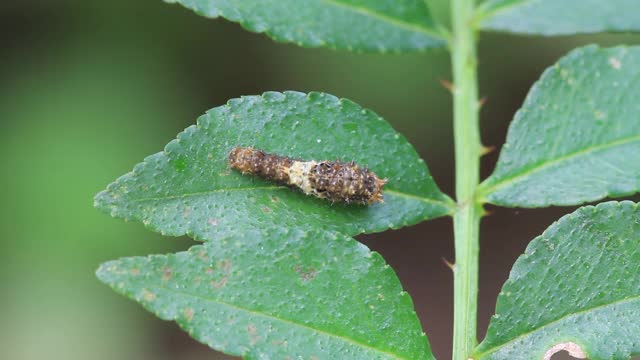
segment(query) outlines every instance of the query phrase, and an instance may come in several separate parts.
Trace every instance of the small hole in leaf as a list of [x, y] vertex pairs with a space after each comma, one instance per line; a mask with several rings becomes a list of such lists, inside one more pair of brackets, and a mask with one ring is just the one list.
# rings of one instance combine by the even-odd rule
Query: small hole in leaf
[[570, 355], [565, 351], [560, 351], [551, 356], [550, 360], [572, 360], [581, 359], [573, 357]]
[[578, 344], [571, 342], [567, 342], [558, 344], [550, 348], [545, 354], [543, 358], [545, 360], [559, 360], [582, 359], [586, 359], [587, 357], [586, 353], [584, 352]]

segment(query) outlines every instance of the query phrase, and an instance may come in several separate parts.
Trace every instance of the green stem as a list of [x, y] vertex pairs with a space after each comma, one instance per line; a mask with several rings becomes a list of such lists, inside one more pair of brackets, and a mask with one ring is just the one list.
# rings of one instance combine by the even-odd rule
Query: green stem
[[477, 75], [476, 42], [476, 31], [473, 26], [473, 20], [475, 8], [475, 0], [451, 0], [452, 22], [453, 30], [451, 44], [453, 78], [455, 158], [456, 164], [456, 194], [458, 206], [454, 219], [455, 253], [454, 282], [454, 315], [453, 360], [465, 360], [469, 358], [477, 344], [476, 328], [477, 324], [479, 225], [482, 214], [482, 206], [476, 202], [475, 194], [479, 179], [479, 167], [482, 150], [479, 132], [479, 109]]

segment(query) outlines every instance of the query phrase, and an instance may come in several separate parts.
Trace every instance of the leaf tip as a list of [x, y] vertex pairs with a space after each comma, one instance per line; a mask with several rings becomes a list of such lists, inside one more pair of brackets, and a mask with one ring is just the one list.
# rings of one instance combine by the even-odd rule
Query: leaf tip
[[108, 203], [111, 198], [108, 192], [108, 190], [103, 190], [96, 194], [93, 199], [93, 207], [97, 209], [102, 209], [105, 207], [106, 203]]
[[110, 279], [110, 275], [112, 275], [117, 268], [117, 262], [116, 260], [112, 260], [101, 264], [96, 270], [95, 273], [96, 277], [102, 282], [106, 284], [110, 284], [111, 283]]

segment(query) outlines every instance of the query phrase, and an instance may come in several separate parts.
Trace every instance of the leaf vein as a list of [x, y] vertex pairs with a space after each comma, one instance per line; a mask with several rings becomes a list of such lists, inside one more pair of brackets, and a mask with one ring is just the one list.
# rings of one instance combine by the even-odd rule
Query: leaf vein
[[259, 316], [281, 322], [287, 324], [296, 326], [310, 330], [324, 335], [329, 337], [333, 337], [360, 347], [384, 354], [398, 360], [409, 360], [398, 355], [373, 347], [372, 346], [347, 337], [336, 334], [330, 333], [324, 330], [296, 322], [296, 321], [279, 317], [266, 313], [252, 309], [246, 308], [223, 301], [196, 294], [180, 291], [162, 286], [157, 286], [158, 289], [162, 289], [170, 293], [176, 293], [185, 296], [193, 297], [204, 301], [214, 303], [234, 309], [241, 312], [245, 312], [257, 316]]
[[325, 3], [333, 5], [337, 7], [341, 7], [349, 10], [366, 16], [372, 18], [376, 18], [402, 28], [409, 30], [426, 34], [430, 36], [436, 37], [437, 39], [444, 40], [442, 34], [436, 31], [432, 31], [427, 28], [416, 25], [408, 22], [400, 21], [400, 20], [381, 13], [376, 12], [366, 8], [360, 7], [355, 6], [350, 4], [344, 3], [338, 0], [323, 0]]
[[[199, 196], [204, 196], [216, 193], [220, 193], [236, 191], [249, 191], [272, 190], [276, 190], [289, 189], [285, 186], [262, 186], [258, 187], [230, 188], [206, 190], [206, 191], [163, 196], [142, 198], [129, 200], [133, 203], [180, 199], [185, 198]], [[401, 192], [393, 190], [384, 190], [384, 193], [391, 194], [400, 197], [411, 199], [422, 202], [441, 206], [452, 209], [452, 204], [448, 202], [421, 197], [416, 195]]]
[[509, 9], [514, 8], [525, 5], [533, 0], [520, 0], [497, 6], [492, 5], [489, 1], [480, 6], [479, 13], [480, 11], [479, 21], [485, 21], [494, 16]]
[[502, 348], [510, 344], [530, 335], [547, 327], [551, 326], [564, 320], [572, 317], [577, 316], [593, 311], [610, 306], [613, 306], [635, 301], [640, 300], [640, 295], [634, 296], [622, 299], [609, 303], [596, 306], [589, 308], [584, 309], [576, 312], [564, 315], [557, 319], [550, 321], [505, 342], [497, 346], [495, 346], [486, 350], [481, 353], [475, 355], [474, 357], [479, 359], [489, 354], [493, 353]]
[[522, 178], [563, 162], [599, 151], [635, 142], [640, 141], [640, 135], [630, 137], [621, 139], [597, 146], [583, 148], [550, 161], [544, 162], [538, 165], [532, 167], [520, 173], [503, 180], [493, 185], [488, 187], [481, 185], [480, 188], [480, 193], [483, 195], [488, 195], [495, 192], [500, 189], [505, 187], [518, 181]]

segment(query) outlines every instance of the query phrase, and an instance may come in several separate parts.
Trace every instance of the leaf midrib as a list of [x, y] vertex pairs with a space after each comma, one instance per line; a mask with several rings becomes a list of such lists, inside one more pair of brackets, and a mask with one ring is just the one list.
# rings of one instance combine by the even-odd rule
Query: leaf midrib
[[603, 150], [605, 150], [637, 141], [640, 141], [640, 135], [636, 135], [631, 137], [621, 139], [597, 146], [587, 147], [546, 162], [536, 165], [520, 173], [505, 179], [493, 185], [487, 187], [485, 184], [491, 180], [491, 177], [481, 184], [479, 191], [481, 195], [488, 196], [500, 189], [516, 182], [521, 178], [529, 176], [534, 173], [538, 172], [562, 162]]
[[[245, 187], [243, 188], [233, 188], [215, 189], [199, 192], [187, 193], [176, 195], [171, 195], [154, 197], [140, 198], [128, 200], [129, 202], [134, 203], [156, 201], [181, 199], [183, 198], [199, 196], [205, 196], [215, 193], [237, 191], [249, 191], [272, 190], [290, 189], [285, 186], [277, 186], [273, 185], [271, 186]], [[452, 209], [452, 204], [448, 202], [436, 200], [394, 190], [383, 190], [383, 193], [392, 194], [401, 197], [412, 199], [426, 203], [442, 206], [449, 209]]]
[[376, 18], [392, 24], [399, 27], [409, 30], [424, 33], [437, 39], [438, 40], [445, 40], [441, 33], [433, 31], [426, 27], [419, 26], [419, 25], [403, 21], [397, 18], [392, 17], [382, 13], [379, 13], [367, 8], [359, 7], [349, 4], [344, 3], [339, 0], [321, 0], [326, 3], [334, 6], [344, 8], [349, 10], [372, 18]]
[[479, 359], [517, 341], [543, 329], [561, 322], [568, 318], [580, 316], [589, 312], [598, 310], [599, 309], [622, 304], [628, 302], [632, 302], [640, 300], [640, 294], [608, 303], [596, 306], [578, 311], [573, 313], [567, 314], [556, 319], [548, 322], [515, 337], [497, 346], [495, 346], [478, 354], [474, 354], [474, 358]]
[[[206, 302], [210, 302], [231, 308], [241, 312], [245, 312], [255, 316], [259, 316], [276, 321], [291, 325], [300, 327], [329, 337], [333, 337], [352, 344], [356, 346], [372, 350], [372, 351], [380, 353], [399, 360], [411, 360], [380, 349], [375, 348], [370, 345], [362, 343], [354, 339], [335, 334], [287, 319], [278, 317], [273, 315], [252, 309], [245, 308], [240, 306], [216, 299], [211, 298], [200, 295], [182, 291], [176, 291], [173, 289], [160, 285], [156, 287], [171, 293], [175, 293], [184, 296], [188, 296], [199, 299]], [[176, 321], [178, 320], [174, 317]]]
[[503, 12], [512, 8], [522, 6], [534, 0], [520, 0], [515, 2], [493, 8], [491, 8], [488, 6], [481, 6], [480, 11], [480, 16], [479, 20], [482, 22], [486, 21], [499, 13]]

